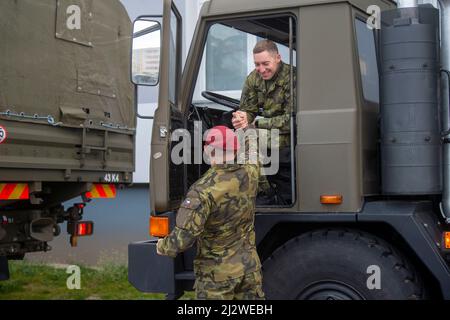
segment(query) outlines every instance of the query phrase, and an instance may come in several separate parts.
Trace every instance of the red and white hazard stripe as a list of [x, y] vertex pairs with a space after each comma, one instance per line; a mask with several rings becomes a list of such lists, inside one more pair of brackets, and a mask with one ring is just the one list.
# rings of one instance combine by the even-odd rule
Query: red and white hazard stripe
[[91, 191], [86, 193], [86, 197], [90, 199], [101, 198], [115, 198], [116, 196], [116, 189], [115, 185], [109, 184], [94, 184], [94, 185]]
[[0, 200], [25, 200], [29, 199], [29, 189], [28, 184], [20, 183], [0, 183]]

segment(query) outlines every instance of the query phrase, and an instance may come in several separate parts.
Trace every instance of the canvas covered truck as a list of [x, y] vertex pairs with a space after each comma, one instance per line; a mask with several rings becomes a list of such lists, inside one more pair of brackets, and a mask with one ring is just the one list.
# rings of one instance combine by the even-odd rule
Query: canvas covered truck
[[[48, 243], [61, 232], [60, 224], [66, 222], [71, 244], [75, 245], [79, 236], [90, 235], [93, 231], [93, 222], [82, 220], [84, 206], [93, 198], [114, 198], [117, 185], [131, 183], [134, 169], [134, 154], [136, 121], [135, 86], [130, 80], [131, 64], [132, 24], [126, 10], [118, 0], [5, 0], [0, 2], [0, 210], [0, 278], [8, 279], [8, 260], [23, 258], [27, 252], [47, 251], [51, 249]], [[83, 200], [80, 204], [65, 208], [62, 203], [81, 196]]]
[[264, 290], [268, 299], [401, 299], [450, 298], [450, 220], [449, 131], [450, 1], [435, 1], [429, 4], [415, 1], [355, 0], [245, 0], [211, 0], [203, 4], [183, 72], [180, 61], [180, 18], [172, 0], [164, 0], [159, 83], [159, 104], [155, 116], [152, 138], [150, 231], [154, 239], [129, 244], [129, 282], [142, 291], [167, 293], [169, 298], [177, 298], [186, 290], [192, 290], [195, 248], [180, 254], [174, 259], [156, 255], [156, 238], [165, 236], [174, 226], [178, 206], [186, 190], [209, 166], [188, 161], [200, 150], [194, 147], [184, 163], [173, 162], [170, 155], [180, 138], [174, 136], [179, 128], [189, 129], [193, 138], [196, 129], [201, 132], [218, 124], [230, 124], [230, 114], [239, 107], [239, 98], [246, 75], [253, 69], [252, 48], [258, 39], [269, 39], [277, 43], [285, 63], [291, 64], [291, 94], [297, 98], [287, 106], [291, 115], [291, 143], [290, 180], [292, 199], [287, 203], [274, 198], [272, 203], [257, 206], [255, 220], [257, 249], [262, 262]]

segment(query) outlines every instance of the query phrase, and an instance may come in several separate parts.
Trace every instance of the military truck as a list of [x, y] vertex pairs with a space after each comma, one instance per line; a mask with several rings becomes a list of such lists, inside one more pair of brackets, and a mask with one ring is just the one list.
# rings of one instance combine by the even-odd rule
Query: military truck
[[[177, 208], [186, 190], [207, 168], [205, 164], [175, 163], [170, 158], [175, 144], [173, 136], [178, 128], [188, 128], [192, 133], [199, 122], [205, 130], [217, 124], [229, 124], [230, 114], [239, 107], [239, 90], [227, 92], [211, 84], [229, 68], [251, 65], [253, 43], [260, 39], [271, 39], [285, 53], [283, 61], [295, 67], [296, 77], [291, 73], [291, 89], [296, 98], [291, 107], [291, 181], [293, 198], [291, 202], [257, 206], [255, 221], [257, 249], [262, 262], [264, 290], [268, 299], [450, 299], [449, 178], [449, 38], [450, 34], [449, 1], [437, 1], [438, 8], [415, 1], [397, 2], [382, 0], [285, 0], [276, 2], [268, 0], [211, 0], [203, 4], [183, 72], [180, 55], [181, 19], [172, 0], [164, 0], [158, 110], [156, 110], [152, 136], [150, 229], [153, 239], [129, 244], [129, 282], [141, 291], [166, 293], [168, 298], [177, 298], [186, 290], [192, 290], [194, 249], [185, 252], [174, 259], [158, 256], [155, 249], [157, 238], [166, 235], [174, 226]], [[208, 65], [206, 80], [201, 74], [214, 51], [219, 58]], [[235, 79], [236, 87], [242, 87], [245, 74], [243, 78]]]
[[[82, 221], [83, 209], [92, 198], [114, 198], [117, 186], [131, 183], [135, 160], [135, 135], [136, 121], [135, 86], [131, 81], [131, 64], [132, 24], [127, 12], [118, 0], [15, 0], [0, 1], [0, 40], [0, 175], [0, 278], [8, 279], [8, 260], [23, 258], [26, 253], [51, 250], [48, 243], [62, 231], [59, 224], [66, 222], [71, 244], [76, 245], [78, 237], [93, 234], [93, 221]], [[83, 201], [67, 208], [63, 207], [64, 202], [81, 196]]]

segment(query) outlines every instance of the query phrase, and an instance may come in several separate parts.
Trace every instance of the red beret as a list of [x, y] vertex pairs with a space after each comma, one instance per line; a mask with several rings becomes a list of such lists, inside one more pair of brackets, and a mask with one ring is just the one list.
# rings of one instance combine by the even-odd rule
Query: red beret
[[215, 126], [209, 130], [206, 139], [205, 144], [213, 146], [215, 148], [226, 150], [232, 150], [237, 151], [240, 147], [237, 136], [234, 131], [225, 126]]

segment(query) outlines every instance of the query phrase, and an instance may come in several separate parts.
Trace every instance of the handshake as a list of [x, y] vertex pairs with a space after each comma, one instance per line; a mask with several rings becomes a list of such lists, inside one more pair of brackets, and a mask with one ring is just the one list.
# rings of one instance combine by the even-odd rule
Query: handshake
[[245, 129], [247, 128], [249, 124], [248, 122], [247, 113], [243, 111], [237, 111], [233, 113], [232, 123], [234, 128], [237, 129]]

